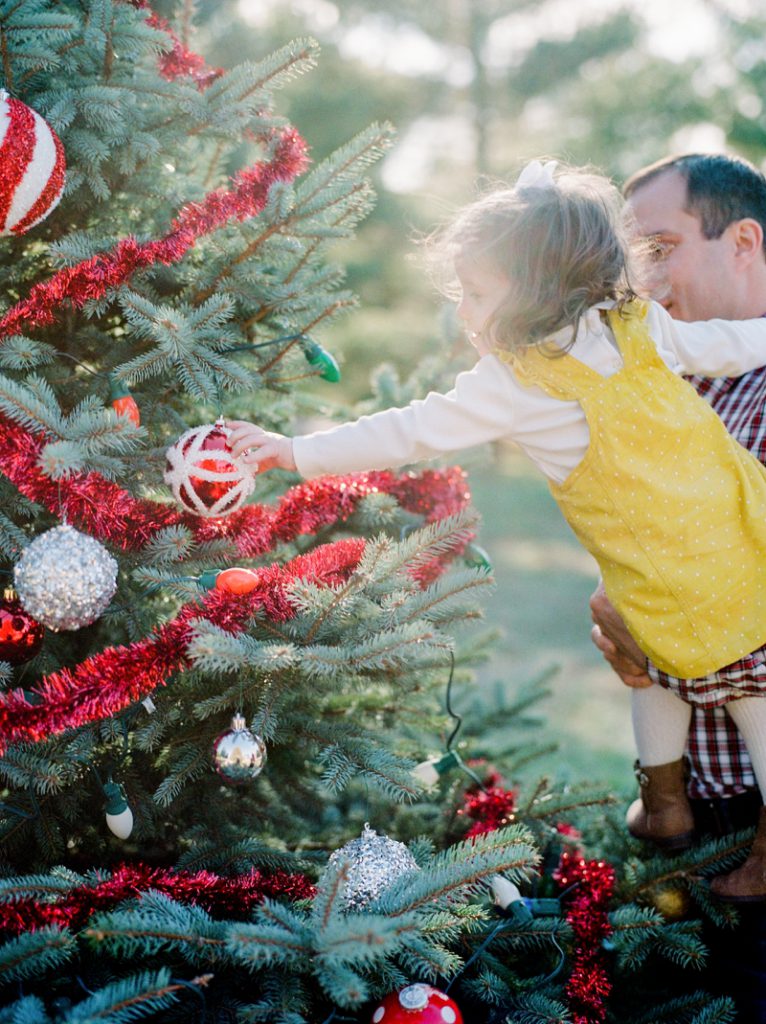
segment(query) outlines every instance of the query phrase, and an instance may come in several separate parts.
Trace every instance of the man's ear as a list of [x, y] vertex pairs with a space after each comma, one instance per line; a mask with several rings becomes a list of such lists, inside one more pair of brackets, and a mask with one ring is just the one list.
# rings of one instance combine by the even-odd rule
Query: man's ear
[[755, 260], [763, 258], [764, 231], [759, 222], [752, 218], [745, 218], [735, 222], [731, 225], [735, 247], [735, 257], [742, 267], [747, 266]]

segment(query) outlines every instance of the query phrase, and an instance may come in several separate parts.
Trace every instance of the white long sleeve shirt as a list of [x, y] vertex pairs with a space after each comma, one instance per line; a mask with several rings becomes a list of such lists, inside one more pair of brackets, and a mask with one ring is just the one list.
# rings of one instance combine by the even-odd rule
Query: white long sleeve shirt
[[[589, 443], [589, 429], [580, 403], [555, 399], [536, 386], [522, 386], [509, 366], [493, 355], [486, 355], [469, 371], [458, 374], [453, 388], [446, 394], [433, 392], [403, 408], [389, 409], [354, 421], [293, 439], [293, 453], [298, 471], [306, 477], [399, 467], [491, 441], [514, 440], [545, 476], [558, 483], [563, 482], [584, 456]], [[766, 320], [684, 322], [673, 320], [660, 305], [650, 302], [647, 323], [661, 358], [673, 372], [709, 376], [737, 376], [766, 363]], [[589, 310], [581, 321], [570, 354], [606, 377], [621, 369], [622, 360], [613, 337], [598, 311], [614, 304], [603, 303]], [[552, 339], [565, 346], [571, 338], [571, 329], [565, 329]]]

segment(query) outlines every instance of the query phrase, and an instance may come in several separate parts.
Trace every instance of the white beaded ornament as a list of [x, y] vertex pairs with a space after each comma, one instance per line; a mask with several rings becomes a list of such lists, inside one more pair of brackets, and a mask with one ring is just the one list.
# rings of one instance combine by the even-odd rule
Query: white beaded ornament
[[101, 543], [65, 524], [49, 530], [39, 536], [25, 548], [14, 568], [15, 588], [24, 609], [38, 621], [52, 630], [76, 630], [95, 621], [108, 606], [115, 592], [118, 564]]
[[230, 432], [219, 419], [215, 424], [208, 424], [188, 430], [166, 452], [165, 482], [170, 486], [175, 500], [187, 511], [204, 518], [218, 518], [226, 516], [238, 509], [252, 492], [255, 485], [253, 472], [239, 457], [235, 458], [228, 448], [227, 439]]
[[11, 97], [4, 90], [0, 90], [0, 236], [23, 234], [44, 219], [57, 205], [63, 192], [65, 177], [65, 156], [60, 140], [43, 118], [19, 100]]
[[406, 873], [419, 870], [417, 863], [408, 848], [402, 843], [379, 834], [365, 823], [362, 835], [332, 853], [329, 858], [327, 867], [320, 878], [320, 885], [331, 870], [344, 864], [346, 871], [344, 897], [346, 908], [358, 912], [378, 898], [391, 883]]

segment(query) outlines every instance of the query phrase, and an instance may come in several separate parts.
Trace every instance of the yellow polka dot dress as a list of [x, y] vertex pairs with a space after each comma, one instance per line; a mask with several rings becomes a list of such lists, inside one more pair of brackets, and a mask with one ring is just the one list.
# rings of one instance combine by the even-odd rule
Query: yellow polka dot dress
[[703, 676], [737, 660], [766, 643], [766, 468], [730, 436], [718, 416], [683, 379], [672, 373], [660, 358], [647, 329], [645, 303], [633, 302], [606, 314], [623, 359], [623, 368], [606, 378], [569, 354], [552, 355], [534, 347], [515, 353], [496, 353], [510, 364], [521, 383], [537, 385], [553, 397], [581, 403], [588, 423], [591, 443], [583, 459], [563, 483], [549, 482], [550, 489], [572, 529], [599, 564], [606, 591], [642, 649], [661, 670], [686, 679]]

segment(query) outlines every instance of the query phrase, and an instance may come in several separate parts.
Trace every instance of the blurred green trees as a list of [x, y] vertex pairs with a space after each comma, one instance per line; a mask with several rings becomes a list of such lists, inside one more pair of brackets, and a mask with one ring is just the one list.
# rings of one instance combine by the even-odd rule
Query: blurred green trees
[[372, 121], [391, 120], [398, 132], [398, 143], [377, 173], [378, 207], [351, 248], [343, 252], [351, 287], [361, 295], [360, 310], [337, 325], [339, 348], [345, 354], [344, 377], [348, 397], [364, 395], [372, 367], [387, 357], [405, 370], [414, 367], [424, 352], [436, 355], [455, 338], [442, 338], [437, 302], [429, 283], [409, 265], [413, 235], [434, 226], [453, 205], [462, 203], [482, 177], [514, 177], [520, 162], [544, 153], [577, 163], [592, 163], [620, 180], [643, 164], [672, 151], [728, 147], [758, 163], [766, 153], [766, 116], [761, 98], [766, 77], [766, 19], [755, 0], [703, 0], [663, 12], [657, 7], [630, 2], [574, 5], [526, 0], [440, 0], [416, 6], [407, 0], [388, 0], [384, 6], [369, 0], [201, 0], [196, 12], [212, 60], [227, 64], [274, 49], [295, 36], [310, 34], [319, 40], [323, 54], [315, 75], [297, 82], [284, 98], [287, 116], [301, 129], [311, 128], [313, 156], [319, 160]]

